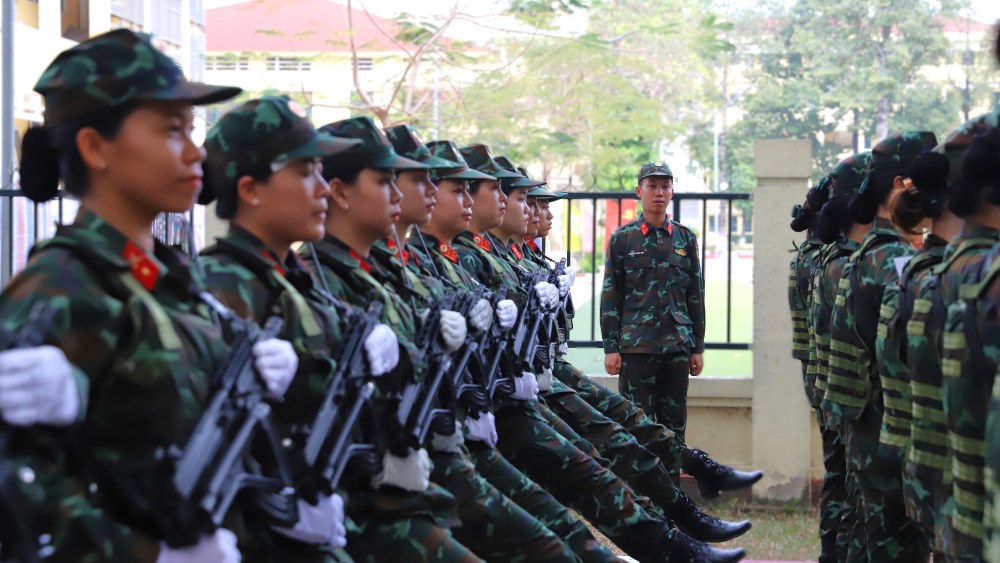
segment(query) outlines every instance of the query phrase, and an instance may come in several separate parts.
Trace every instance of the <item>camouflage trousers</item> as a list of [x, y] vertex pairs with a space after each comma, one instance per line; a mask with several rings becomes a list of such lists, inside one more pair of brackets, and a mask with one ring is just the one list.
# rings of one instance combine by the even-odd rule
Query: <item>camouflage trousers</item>
[[661, 509], [669, 515], [671, 508], [682, 500], [683, 496], [659, 458], [640, 445], [634, 436], [617, 423], [611, 420], [582, 399], [575, 391], [556, 379], [552, 391], [544, 394], [544, 405], [565, 422], [602, 456], [610, 462], [611, 470], [630, 485], [638, 493], [648, 497]]
[[641, 506], [630, 487], [607, 469], [575, 447], [552, 427], [540, 413], [535, 402], [508, 402], [495, 412], [499, 440], [498, 447], [507, 459], [545, 487], [562, 503], [575, 509], [626, 553], [642, 561], [661, 561], [666, 559], [668, 550], [674, 546], [676, 531], [662, 518], [652, 514]]
[[619, 380], [621, 394], [632, 401], [655, 421], [667, 427], [677, 435], [681, 442], [685, 441], [687, 410], [687, 398], [689, 382], [689, 356], [686, 352], [676, 354], [623, 354]]
[[867, 551], [864, 524], [864, 510], [856, 472], [848, 470], [845, 479], [845, 498], [841, 508], [842, 519], [838, 533], [837, 541], [838, 547], [838, 562], [843, 563], [865, 563], [869, 561]]
[[472, 549], [479, 556], [489, 561], [522, 562], [526, 561], [575, 562], [577, 558], [569, 547], [552, 532], [522, 508], [506, 497], [477, 472], [475, 467], [465, 454], [431, 452], [431, 459], [435, 465], [430, 478], [455, 496], [461, 525], [451, 529], [455, 539]]
[[846, 442], [848, 469], [854, 473], [862, 500], [864, 528], [869, 562], [873, 563], [903, 561], [927, 561], [930, 555], [929, 548], [918, 525], [907, 516], [903, 498], [902, 469], [900, 460], [895, 456], [885, 456], [879, 446], [882, 411], [877, 405], [877, 396], [856, 420], [848, 422], [845, 426], [847, 434]]
[[821, 410], [817, 409], [816, 415], [821, 433], [825, 473], [820, 498], [820, 512], [819, 533], [821, 545], [820, 563], [831, 563], [836, 560], [839, 551], [847, 552], [847, 546], [837, 546], [843, 519], [846, 494], [846, 463], [844, 446], [836, 429], [826, 424]]
[[666, 427], [651, 420], [642, 409], [629, 399], [599, 383], [595, 382], [579, 370], [564, 360], [558, 359], [555, 363], [554, 376], [560, 381], [575, 391], [580, 398], [626, 430], [645, 448], [659, 458], [673, 478], [680, 474], [686, 445], [676, 434]]
[[908, 518], [915, 523], [922, 534], [928, 549], [933, 549], [934, 543], [937, 511], [935, 486], [930, 486], [913, 474], [909, 467], [904, 467], [902, 474], [903, 496], [904, 505]]
[[489, 447], [482, 443], [469, 441], [467, 445], [469, 449], [471, 458], [475, 461], [477, 471], [501, 492], [533, 516], [565, 542], [583, 563], [611, 563], [617, 561], [617, 557], [594, 537], [583, 521], [574, 515], [539, 485], [530, 479], [503, 457], [497, 449]]

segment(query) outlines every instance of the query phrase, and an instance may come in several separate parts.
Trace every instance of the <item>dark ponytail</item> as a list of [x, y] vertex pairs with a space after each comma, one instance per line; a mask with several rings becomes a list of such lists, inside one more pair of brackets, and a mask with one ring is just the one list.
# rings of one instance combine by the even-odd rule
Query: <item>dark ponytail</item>
[[821, 209], [818, 215], [815, 228], [816, 236], [825, 244], [831, 244], [837, 241], [853, 223], [848, 210], [848, 196], [840, 196], [832, 199], [825, 204]]
[[92, 128], [103, 137], [112, 140], [118, 135], [125, 120], [138, 106], [131, 102], [97, 112], [79, 121], [30, 128], [22, 142], [22, 156], [20, 166], [21, 187], [26, 196], [38, 203], [48, 201], [57, 195], [60, 179], [67, 192], [78, 197], [84, 194], [89, 183], [88, 171], [76, 145], [77, 133], [84, 128]]
[[893, 222], [905, 232], [911, 234], [920, 234], [916, 229], [925, 219], [938, 219], [944, 210], [948, 197], [948, 180], [951, 169], [950, 162], [947, 156], [930, 150], [917, 157], [912, 166], [910, 176], [912, 184], [904, 189], [893, 192], [888, 203]]
[[1000, 129], [991, 126], [986, 132], [976, 135], [964, 156], [962, 165], [964, 180], [956, 189], [957, 201], [952, 203], [952, 209], [955, 214], [963, 217], [974, 214], [983, 198], [991, 205], [1000, 205]]

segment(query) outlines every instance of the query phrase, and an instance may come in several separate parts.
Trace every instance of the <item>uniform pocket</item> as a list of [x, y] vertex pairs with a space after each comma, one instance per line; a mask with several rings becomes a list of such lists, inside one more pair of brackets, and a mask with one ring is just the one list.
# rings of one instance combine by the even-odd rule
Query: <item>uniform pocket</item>
[[656, 273], [654, 260], [649, 256], [634, 256], [625, 258], [624, 264], [627, 288], [623, 305], [622, 323], [624, 326], [653, 324], [656, 320], [658, 298], [655, 289]]

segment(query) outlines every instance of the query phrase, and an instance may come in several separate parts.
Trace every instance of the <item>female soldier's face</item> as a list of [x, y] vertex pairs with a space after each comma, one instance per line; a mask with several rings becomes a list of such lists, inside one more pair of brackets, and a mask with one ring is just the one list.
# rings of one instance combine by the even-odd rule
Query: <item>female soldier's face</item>
[[431, 222], [439, 233], [451, 237], [456, 236], [468, 229], [472, 218], [473, 200], [469, 192], [468, 182], [464, 181], [442, 179], [438, 182], [439, 190], [437, 197], [437, 203], [431, 218]]
[[161, 212], [185, 212], [192, 208], [202, 187], [202, 163], [206, 152], [192, 140], [193, 118], [191, 103], [186, 102], [150, 102], [141, 105], [126, 118], [114, 140], [102, 138], [90, 153], [93, 157], [89, 163], [92, 184], [106, 185], [126, 198], [131, 203], [154, 215]]
[[482, 181], [476, 193], [472, 195], [474, 203], [473, 210], [477, 224], [483, 225], [485, 229], [491, 229], [497, 227], [503, 222], [506, 209], [507, 198], [501, 190], [499, 181]]
[[400, 170], [396, 178], [396, 184], [402, 195], [402, 200], [400, 204], [401, 220], [404, 224], [421, 225], [425, 224], [430, 220], [431, 214], [435, 206], [438, 187], [431, 181], [429, 171], [425, 170]]
[[348, 207], [346, 211], [351, 223], [373, 242], [390, 235], [394, 224], [401, 218], [400, 204], [402, 196], [394, 181], [395, 173], [390, 169], [364, 168], [353, 185], [344, 185], [344, 201]]
[[327, 211], [329, 190], [328, 185], [321, 175], [322, 166], [316, 159], [300, 159], [288, 163], [280, 170], [274, 173], [256, 190], [259, 203], [257, 207], [265, 212], [259, 215], [265, 228], [278, 239], [291, 242], [298, 241], [314, 241], [323, 238]]

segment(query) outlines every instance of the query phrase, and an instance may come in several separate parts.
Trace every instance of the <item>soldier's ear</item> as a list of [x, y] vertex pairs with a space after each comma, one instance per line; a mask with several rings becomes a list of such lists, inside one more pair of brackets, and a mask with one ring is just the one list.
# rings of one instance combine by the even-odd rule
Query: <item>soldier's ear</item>
[[350, 207], [348, 192], [348, 186], [339, 178], [334, 177], [329, 181], [329, 191], [333, 206], [342, 211], [348, 211]]
[[260, 192], [261, 184], [252, 177], [248, 175], [243, 175], [237, 182], [236, 188], [238, 200], [244, 205], [255, 207], [260, 205]]
[[641, 196], [641, 182], [636, 186], [635, 190], [635, 194], [637, 198], [640, 198]]

